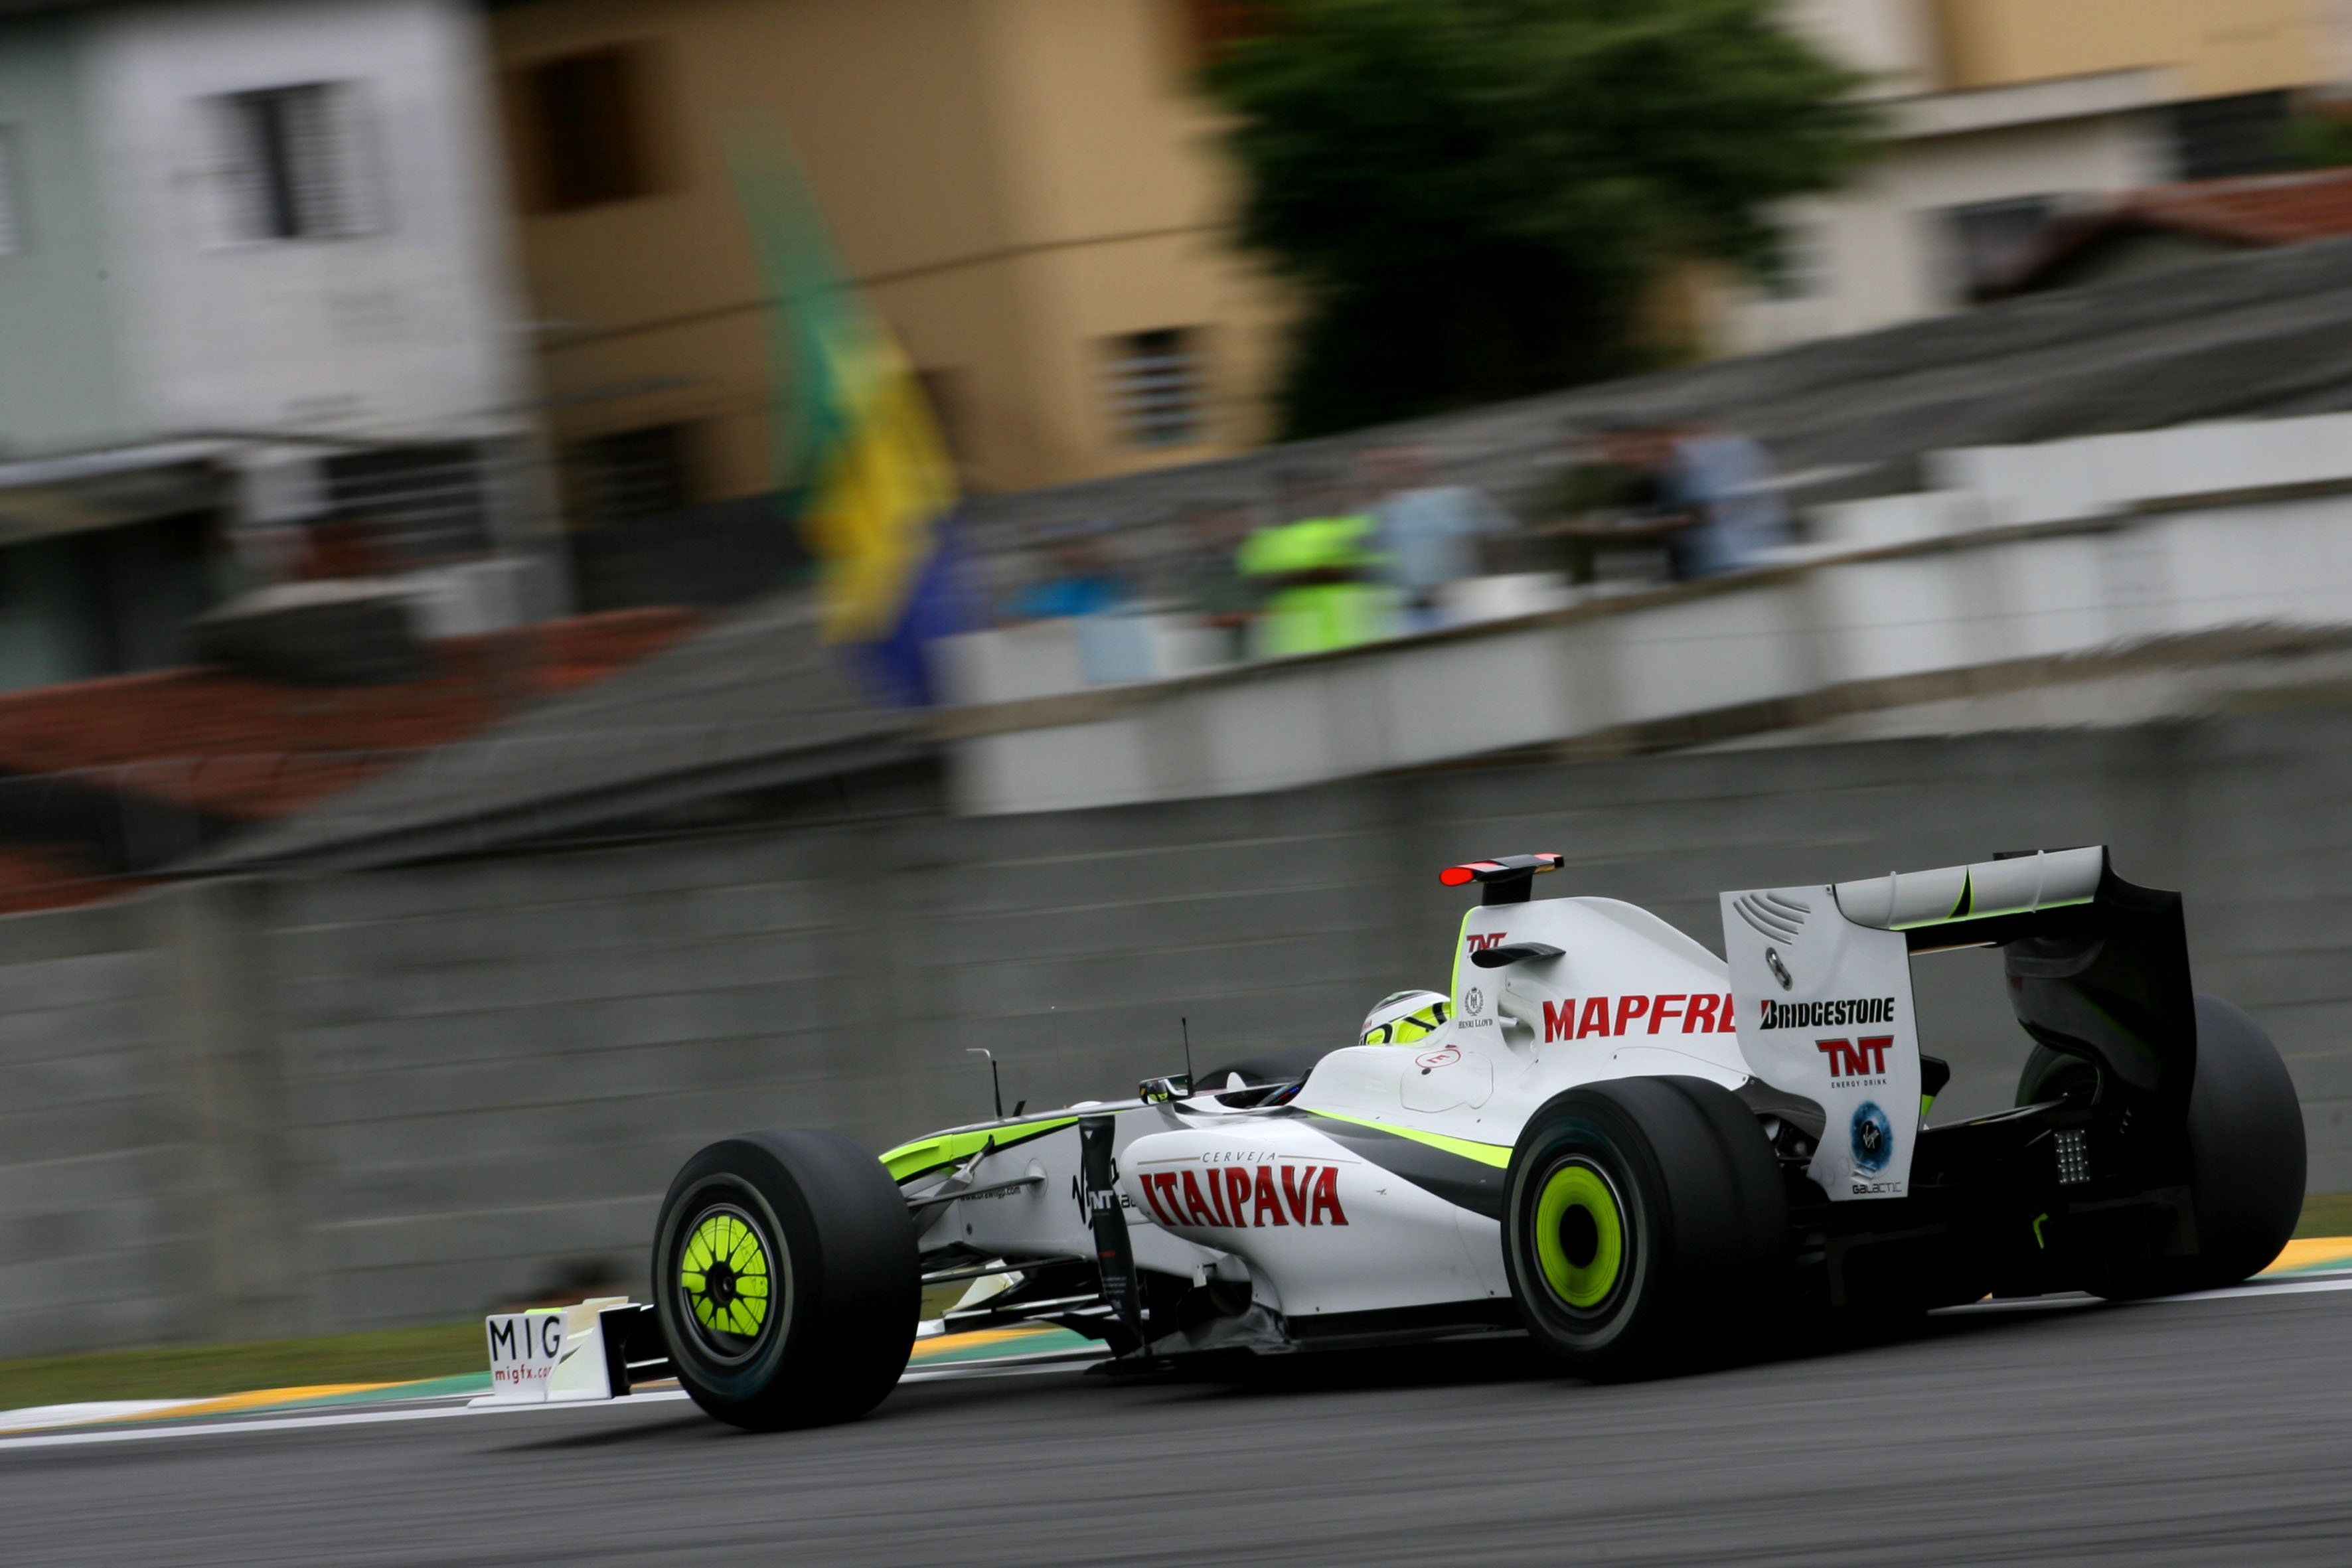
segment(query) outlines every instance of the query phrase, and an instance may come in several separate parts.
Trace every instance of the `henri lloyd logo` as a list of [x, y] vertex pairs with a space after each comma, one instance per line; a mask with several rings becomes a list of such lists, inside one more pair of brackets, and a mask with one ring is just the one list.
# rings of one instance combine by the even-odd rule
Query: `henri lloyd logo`
[[1806, 1003], [1780, 1003], [1764, 1000], [1759, 1027], [1765, 1030], [1829, 1028], [1890, 1023], [1895, 1022], [1895, 998], [1892, 995]]
[[1163, 1224], [1174, 1226], [1237, 1228], [1349, 1224], [1339, 1199], [1336, 1166], [1262, 1163], [1248, 1165], [1234, 1163], [1201, 1171], [1144, 1172], [1140, 1184], [1154, 1214]]

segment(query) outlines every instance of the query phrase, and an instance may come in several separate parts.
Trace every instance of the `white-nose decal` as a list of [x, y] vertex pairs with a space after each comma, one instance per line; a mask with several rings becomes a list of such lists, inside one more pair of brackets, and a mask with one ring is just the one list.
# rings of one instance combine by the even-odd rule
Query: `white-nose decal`
[[1349, 1222], [1341, 1203], [1336, 1165], [1265, 1162], [1142, 1172], [1138, 1180], [1157, 1218], [1166, 1225], [1186, 1227], [1261, 1228], [1289, 1226], [1347, 1226]]

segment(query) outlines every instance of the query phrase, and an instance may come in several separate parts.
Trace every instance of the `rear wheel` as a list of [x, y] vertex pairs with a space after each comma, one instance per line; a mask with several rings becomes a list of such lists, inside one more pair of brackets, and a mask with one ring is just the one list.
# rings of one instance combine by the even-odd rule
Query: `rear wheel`
[[661, 1207], [653, 1258], [656, 1310], [682, 1385], [707, 1411], [737, 1426], [758, 1429], [818, 1425], [862, 1415], [887, 1394], [903, 1371], [912, 1344], [919, 1300], [919, 1263], [914, 1232], [898, 1190], [874, 1156], [838, 1133], [784, 1131], [747, 1134], [704, 1148], [682, 1167]]
[[2218, 1288], [2250, 1277], [2279, 1256], [2300, 1217], [2306, 1177], [2306, 1147], [2299, 1099], [2275, 1047], [2249, 1015], [2226, 1000], [2200, 994], [2195, 999], [2197, 1030], [2196, 1066], [2186, 1127], [2195, 1231], [2194, 1251], [2121, 1268], [2093, 1287], [2101, 1296], [2127, 1297]]
[[1777, 1163], [1754, 1115], [1720, 1086], [1695, 1078], [1642, 1078], [1590, 1084], [1555, 1097], [1530, 1119], [1515, 1151], [1505, 1221], [1507, 1266], [1522, 1319], [1538, 1343], [1573, 1372], [1594, 1378], [1638, 1375], [1723, 1358], [1748, 1348], [1772, 1310], [1789, 1263], [1789, 1215]]

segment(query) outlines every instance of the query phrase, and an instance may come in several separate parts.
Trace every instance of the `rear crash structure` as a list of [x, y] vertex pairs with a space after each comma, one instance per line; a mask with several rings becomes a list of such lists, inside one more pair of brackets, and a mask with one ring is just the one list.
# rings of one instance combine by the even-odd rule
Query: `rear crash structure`
[[[1132, 1099], [1001, 1119], [915, 1139], [876, 1160], [833, 1133], [757, 1133], [713, 1144], [687, 1163], [664, 1203], [654, 1250], [655, 1315], [682, 1384], [711, 1413], [747, 1426], [803, 1425], [860, 1415], [894, 1384], [917, 1334], [1050, 1321], [1104, 1341], [1121, 1368], [1202, 1356], [1526, 1331], [1572, 1373], [1630, 1376], [1742, 1354], [1811, 1311], [1921, 1310], [1984, 1297], [2077, 1289], [2124, 1298], [2242, 1279], [2274, 1258], [2299, 1215], [2305, 1175], [2301, 1110], [2275, 1049], [2243, 1011], [2192, 990], [2179, 896], [2124, 882], [2095, 846], [1866, 880], [1723, 893], [1723, 958], [1650, 913], [1611, 899], [1531, 897], [1561, 856], [1525, 855], [1448, 868], [1442, 879], [1482, 893], [1461, 921], [1445, 994], [1401, 994], [1367, 1021], [1366, 1042], [1146, 1081]], [[1950, 1123], [1928, 1120], [1949, 1069], [1921, 1053], [1910, 965], [1936, 951], [1998, 946], [2025, 1048], [2012, 1110]]]

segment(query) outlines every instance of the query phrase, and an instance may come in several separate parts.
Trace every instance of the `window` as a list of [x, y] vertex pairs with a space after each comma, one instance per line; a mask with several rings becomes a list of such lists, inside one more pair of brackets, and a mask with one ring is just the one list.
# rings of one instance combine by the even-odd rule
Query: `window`
[[11, 127], [0, 125], [0, 256], [15, 255], [25, 247], [24, 226], [19, 192], [19, 168], [16, 131]]
[[582, 510], [597, 522], [618, 524], [679, 510], [688, 505], [689, 489], [688, 426], [670, 423], [584, 439], [573, 450], [573, 470], [583, 492], [576, 498]]
[[1118, 444], [1135, 448], [1181, 446], [1202, 437], [1202, 379], [1197, 346], [1198, 332], [1192, 329], [1169, 328], [1127, 334], [1110, 340], [1107, 378], [1111, 421]]
[[616, 47], [564, 57], [541, 64], [527, 72], [531, 137], [538, 152], [541, 205], [555, 211], [574, 210], [652, 195], [651, 163], [646, 145], [646, 70], [641, 50]]
[[1763, 279], [1768, 291], [1776, 300], [1815, 299], [1830, 291], [1830, 255], [1824, 226], [1816, 222], [1792, 220], [1782, 223], [1774, 234], [1773, 247]]
[[383, 571], [487, 553], [491, 547], [490, 522], [482, 451], [469, 444], [447, 444], [341, 453], [326, 458], [323, 465], [331, 523], [354, 543], [353, 555], [369, 557], [367, 571]]
[[223, 137], [229, 200], [228, 236], [236, 241], [347, 237], [370, 232], [375, 226], [357, 94], [350, 83], [315, 83], [236, 93], [215, 100]]
[[2025, 255], [2028, 246], [2040, 236], [2056, 215], [2057, 204], [2053, 196], [2038, 195], [1955, 206], [1944, 210], [1948, 263], [1945, 291], [1948, 298], [1959, 302], [1979, 299], [2005, 285]]
[[2178, 179], [2188, 181], [2273, 173], [2294, 166], [2287, 142], [2292, 121], [2292, 103], [2287, 91], [2272, 91], [2188, 101], [2173, 105], [2168, 110]]

